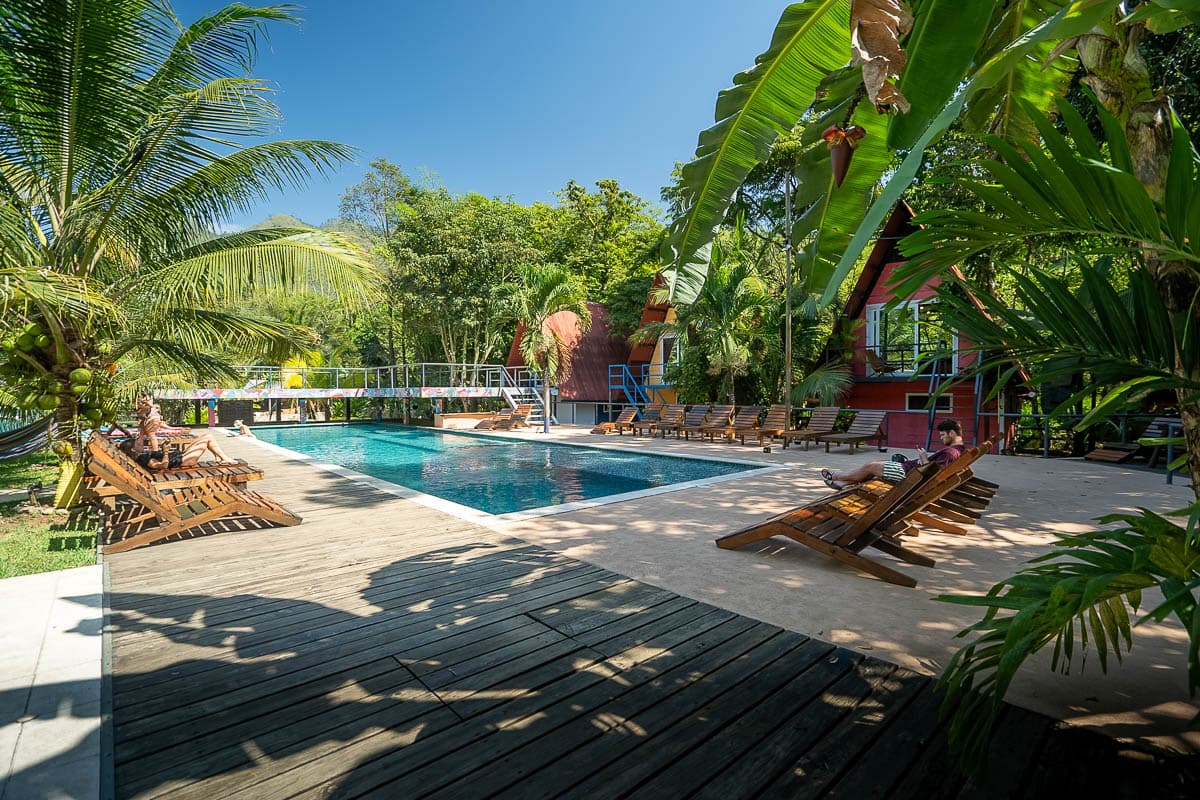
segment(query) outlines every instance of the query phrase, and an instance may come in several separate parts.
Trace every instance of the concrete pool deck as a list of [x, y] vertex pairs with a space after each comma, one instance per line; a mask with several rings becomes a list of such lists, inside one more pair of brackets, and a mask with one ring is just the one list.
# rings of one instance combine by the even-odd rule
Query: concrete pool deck
[[[498, 530], [575, 558], [722, 608], [884, 659], [924, 674], [936, 675], [962, 643], [954, 634], [980, 618], [976, 610], [935, 601], [937, 594], [982, 594], [1029, 559], [1047, 553], [1054, 533], [1093, 530], [1095, 516], [1144, 507], [1161, 513], [1185, 506], [1194, 497], [1184, 477], [1168, 486], [1162, 472], [1068, 459], [985, 456], [975, 473], [1002, 486], [988, 512], [967, 538], [926, 532], [911, 542], [911, 548], [938, 561], [935, 569], [901, 566], [920, 582], [915, 590], [891, 585], [862, 574], [799, 544], [777, 540], [735, 551], [718, 550], [713, 539], [828, 492], [816, 472], [819, 467], [843, 469], [883, 457], [872, 447], [854, 453], [774, 446], [768, 455], [749, 445], [589, 435], [586, 428], [556, 427], [548, 440], [565, 443], [615, 445], [641, 451], [750, 460], [788, 469], [552, 516], [494, 525]], [[1178, 625], [1147, 623], [1135, 628], [1133, 651], [1101, 673], [1094, 649], [1065, 676], [1049, 670], [1049, 651], [1032, 660], [1016, 679], [1007, 699], [1016, 705], [1119, 738], [1137, 739], [1184, 752], [1200, 752], [1200, 731], [1187, 729], [1200, 706], [1188, 700], [1186, 677], [1187, 635]], [[523, 431], [498, 436], [546, 439], [540, 432]], [[1157, 595], [1147, 594], [1143, 608], [1153, 607]]]

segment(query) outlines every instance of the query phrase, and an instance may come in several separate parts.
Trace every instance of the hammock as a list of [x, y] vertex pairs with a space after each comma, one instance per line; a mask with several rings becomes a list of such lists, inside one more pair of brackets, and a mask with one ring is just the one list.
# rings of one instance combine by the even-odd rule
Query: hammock
[[49, 446], [54, 428], [51, 417], [47, 416], [39, 420], [17, 428], [0, 433], [0, 461], [14, 458]]

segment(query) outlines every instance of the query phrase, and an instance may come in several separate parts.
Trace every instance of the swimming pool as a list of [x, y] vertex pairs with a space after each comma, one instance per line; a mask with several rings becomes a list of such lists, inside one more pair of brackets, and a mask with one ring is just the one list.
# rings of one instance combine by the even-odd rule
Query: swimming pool
[[517, 440], [395, 425], [356, 424], [352, 425], [255, 428], [258, 439], [301, 454], [468, 507], [497, 515], [589, 500], [743, 472], [757, 465], [644, 454], [617, 450]]

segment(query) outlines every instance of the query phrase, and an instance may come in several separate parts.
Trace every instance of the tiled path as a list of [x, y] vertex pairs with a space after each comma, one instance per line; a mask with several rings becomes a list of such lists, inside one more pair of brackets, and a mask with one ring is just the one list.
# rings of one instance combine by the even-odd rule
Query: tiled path
[[91, 798], [99, 797], [101, 769], [101, 676], [102, 568], [98, 565], [62, 571], [0, 580], [0, 799], [13, 800], [56, 797]]

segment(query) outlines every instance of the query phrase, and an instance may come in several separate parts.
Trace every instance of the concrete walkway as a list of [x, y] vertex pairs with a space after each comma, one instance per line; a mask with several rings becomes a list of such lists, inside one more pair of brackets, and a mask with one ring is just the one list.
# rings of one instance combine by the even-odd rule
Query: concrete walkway
[[101, 678], [102, 672], [103, 566], [97, 565], [67, 570], [0, 580], [0, 739], [0, 800], [54, 799], [88, 800], [101, 796]]

